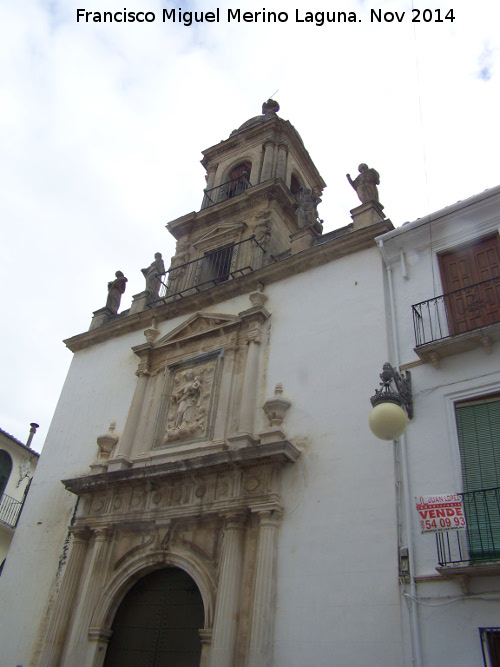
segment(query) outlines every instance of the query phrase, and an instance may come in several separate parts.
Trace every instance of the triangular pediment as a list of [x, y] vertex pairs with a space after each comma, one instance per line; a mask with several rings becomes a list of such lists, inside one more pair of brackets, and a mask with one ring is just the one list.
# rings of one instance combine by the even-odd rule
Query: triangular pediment
[[199, 250], [204, 250], [209, 249], [238, 241], [241, 234], [247, 227], [245, 222], [239, 221], [241, 222], [234, 222], [220, 223], [205, 232], [197, 238], [193, 240], [193, 246]]
[[175, 343], [207, 334], [208, 332], [212, 333], [219, 329], [223, 329], [231, 325], [239, 324], [241, 321], [240, 317], [225, 314], [203, 313], [195, 313], [172, 331], [156, 342], [154, 346], [156, 348]]

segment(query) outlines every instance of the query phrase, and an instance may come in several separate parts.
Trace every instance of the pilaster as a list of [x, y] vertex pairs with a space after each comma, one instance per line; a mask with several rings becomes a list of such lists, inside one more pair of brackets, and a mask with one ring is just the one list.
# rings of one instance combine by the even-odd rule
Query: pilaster
[[73, 532], [73, 543], [59, 593], [57, 597], [49, 628], [37, 667], [53, 667], [59, 663], [68, 628], [68, 620], [74, 607], [76, 593], [80, 583], [80, 577], [91, 533], [86, 530], [78, 530]]
[[264, 145], [264, 157], [262, 170], [261, 177], [261, 182], [269, 179], [272, 177], [272, 173], [274, 154], [274, 150], [275, 146], [273, 142], [268, 141]]
[[88, 636], [91, 617], [101, 593], [107, 570], [109, 554], [109, 548], [112, 537], [112, 530], [108, 528], [95, 530], [95, 538], [91, 557], [72, 628], [66, 656], [63, 661], [64, 667], [73, 667], [77, 665], [81, 667], [91, 666], [94, 660], [95, 645], [89, 645]]
[[119, 452], [120, 457], [129, 458], [131, 453], [143, 405], [149, 376], [149, 372], [145, 368], [141, 368], [141, 363], [139, 369], [136, 371], [137, 379], [136, 387], [127, 419], [120, 443]]
[[219, 581], [215, 611], [212, 646], [210, 656], [209, 667], [233, 667], [236, 644], [240, 603], [243, 560], [243, 540], [246, 523], [246, 516], [242, 513], [236, 513], [225, 516], [224, 536], [222, 546]]
[[253, 604], [250, 637], [248, 667], [272, 667], [276, 584], [277, 537], [282, 515], [281, 508], [270, 507], [256, 510], [259, 523], [259, 529]]

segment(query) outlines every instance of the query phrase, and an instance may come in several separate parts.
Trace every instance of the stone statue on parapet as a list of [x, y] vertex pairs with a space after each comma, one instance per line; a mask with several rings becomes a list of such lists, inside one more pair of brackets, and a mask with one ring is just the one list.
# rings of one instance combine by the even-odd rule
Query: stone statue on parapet
[[297, 209], [298, 222], [299, 228], [310, 227], [316, 226], [318, 222], [318, 217], [317, 206], [322, 200], [317, 196], [308, 188], [301, 188]]
[[368, 167], [364, 162], [358, 166], [359, 175], [353, 180], [349, 174], [346, 175], [349, 182], [357, 194], [362, 204], [365, 204], [372, 201], [379, 202], [379, 196], [377, 186], [380, 182], [380, 176], [376, 170]]
[[125, 291], [126, 287], [127, 279], [121, 271], [117, 271], [115, 274], [115, 280], [108, 282], [108, 294], [106, 306], [114, 315], [116, 315], [120, 306], [121, 296]]
[[155, 258], [151, 265], [147, 268], [141, 269], [141, 271], [145, 277], [146, 281], [146, 290], [150, 292], [154, 296], [158, 296], [161, 282], [158, 276], [165, 273], [165, 268], [161, 253], [155, 253]]
[[269, 99], [263, 103], [262, 108], [262, 114], [266, 115], [271, 117], [277, 114], [280, 109], [280, 105], [275, 100]]

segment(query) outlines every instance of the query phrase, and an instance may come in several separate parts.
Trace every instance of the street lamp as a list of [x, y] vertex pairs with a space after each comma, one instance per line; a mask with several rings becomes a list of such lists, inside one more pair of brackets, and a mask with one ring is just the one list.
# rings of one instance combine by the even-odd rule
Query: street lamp
[[413, 408], [410, 373], [406, 372], [403, 378], [389, 363], [385, 363], [380, 377], [382, 381], [380, 387], [370, 399], [373, 407], [369, 417], [369, 426], [375, 436], [384, 440], [394, 440], [401, 436], [407, 426], [407, 419], [413, 419]]

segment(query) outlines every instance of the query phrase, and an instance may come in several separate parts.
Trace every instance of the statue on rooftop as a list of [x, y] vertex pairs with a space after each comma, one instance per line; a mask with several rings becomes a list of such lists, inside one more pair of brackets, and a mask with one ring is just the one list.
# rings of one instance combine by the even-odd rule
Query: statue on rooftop
[[157, 252], [154, 260], [148, 268], [141, 269], [141, 271], [145, 277], [146, 281], [146, 290], [150, 292], [154, 296], [158, 296], [161, 283], [158, 276], [165, 273], [165, 268], [161, 253]]
[[275, 100], [269, 99], [263, 103], [262, 108], [262, 114], [267, 116], [271, 116], [276, 115], [280, 108], [279, 104]]
[[346, 175], [347, 179], [357, 194], [362, 204], [365, 204], [371, 201], [379, 202], [379, 196], [377, 186], [380, 182], [380, 176], [376, 170], [368, 167], [365, 163], [361, 163], [358, 168], [359, 174], [353, 181], [349, 174]]
[[115, 280], [108, 282], [108, 294], [106, 306], [115, 316], [117, 314], [121, 299], [121, 295], [125, 292], [127, 279], [121, 271], [117, 271], [115, 274]]
[[300, 193], [297, 210], [298, 222], [300, 228], [316, 226], [318, 220], [317, 206], [322, 200], [317, 196], [308, 188], [301, 188]]

